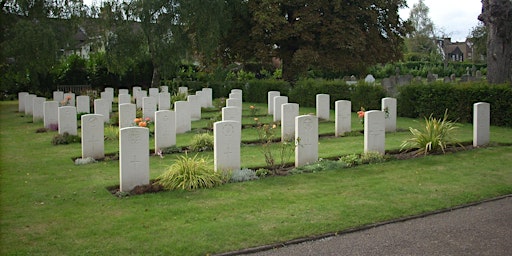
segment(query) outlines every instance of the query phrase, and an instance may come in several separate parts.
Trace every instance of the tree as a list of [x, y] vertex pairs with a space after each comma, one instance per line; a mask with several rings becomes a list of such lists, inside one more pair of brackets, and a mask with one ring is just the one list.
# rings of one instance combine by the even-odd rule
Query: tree
[[247, 2], [254, 23], [251, 32], [251, 37], [255, 41], [256, 53], [261, 59], [269, 61], [271, 57], [279, 57], [283, 63], [283, 80], [294, 81], [311, 69], [322, 69], [336, 72], [359, 73], [364, 72], [366, 67], [373, 64], [386, 62], [400, 59], [402, 55], [401, 47], [406, 30], [406, 25], [399, 18], [397, 10], [405, 5], [405, 1], [401, 0], [387, 1], [383, 0], [375, 1], [366, 0], [356, 1], [329, 0], [301, 1], [256, 0]]
[[415, 3], [411, 9], [409, 21], [413, 29], [406, 39], [406, 44], [409, 52], [417, 59], [426, 60], [430, 60], [434, 56], [439, 55], [439, 52], [435, 42], [436, 36], [435, 30], [435, 26], [429, 16], [429, 8], [425, 4], [423, 0], [420, 0], [416, 5]]
[[482, 0], [482, 12], [478, 18], [484, 23], [487, 28], [488, 33], [487, 42], [487, 79], [489, 83], [496, 84], [508, 82], [512, 82], [512, 0]]
[[469, 40], [472, 43], [473, 53], [472, 59], [476, 62], [476, 61], [480, 61], [481, 56], [486, 56], [487, 52], [487, 40], [488, 34], [487, 27], [483, 25], [483, 22], [472, 29]]

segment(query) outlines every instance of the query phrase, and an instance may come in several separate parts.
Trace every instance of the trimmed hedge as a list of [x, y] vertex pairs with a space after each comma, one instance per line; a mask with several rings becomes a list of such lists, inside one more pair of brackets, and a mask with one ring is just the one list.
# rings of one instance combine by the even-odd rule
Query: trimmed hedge
[[399, 116], [415, 118], [420, 117], [428, 117], [431, 113], [436, 117], [442, 117], [446, 109], [448, 109], [449, 118], [461, 122], [472, 122], [473, 118], [473, 104], [479, 102], [486, 102], [491, 104], [491, 125], [512, 127], [512, 88], [509, 84], [497, 85], [489, 85], [485, 82], [453, 84], [439, 82], [431, 84], [413, 84], [399, 88], [399, 95], [397, 99], [398, 103], [397, 110]]

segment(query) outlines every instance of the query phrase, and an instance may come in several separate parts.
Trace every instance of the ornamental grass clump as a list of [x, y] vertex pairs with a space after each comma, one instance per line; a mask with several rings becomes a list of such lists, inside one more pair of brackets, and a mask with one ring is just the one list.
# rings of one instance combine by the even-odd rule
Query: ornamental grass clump
[[432, 113], [427, 120], [425, 117], [425, 128], [422, 130], [415, 129], [410, 127], [409, 129], [413, 135], [412, 138], [405, 140], [401, 145], [401, 150], [408, 148], [418, 148], [417, 154], [424, 154], [441, 152], [445, 153], [447, 147], [456, 144], [463, 146], [454, 139], [454, 132], [458, 127], [456, 123], [448, 120], [448, 115], [446, 110], [442, 119], [434, 118]]
[[186, 190], [190, 191], [202, 188], [210, 188], [223, 184], [222, 172], [215, 172], [210, 163], [204, 158], [198, 158], [197, 155], [190, 157], [186, 154], [178, 157], [174, 164], [171, 165], [168, 170], [161, 175], [158, 179], [157, 184], [161, 185], [164, 189], [171, 190]]
[[208, 133], [202, 133], [194, 135], [191, 141], [190, 150], [195, 152], [213, 150], [214, 144], [214, 138], [212, 134]]

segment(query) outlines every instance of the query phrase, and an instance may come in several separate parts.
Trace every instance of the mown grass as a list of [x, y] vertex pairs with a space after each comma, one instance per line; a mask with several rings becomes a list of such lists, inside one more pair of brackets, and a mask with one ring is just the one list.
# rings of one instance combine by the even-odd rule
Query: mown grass
[[[271, 177], [252, 182], [232, 183], [212, 189], [189, 192], [176, 191], [119, 198], [112, 196], [106, 187], [119, 184], [119, 165], [117, 161], [108, 161], [82, 166], [75, 166], [70, 158], [81, 156], [80, 144], [53, 146], [50, 142], [55, 133], [34, 133], [43, 123], [32, 123], [31, 119], [16, 112], [16, 102], [0, 102], [0, 255], [42, 254], [47, 255], [201, 255], [217, 253], [342, 230], [367, 224], [436, 210], [506, 194], [512, 193], [512, 146], [497, 146], [440, 155], [361, 166], [355, 168], [279, 177]], [[362, 135], [338, 138], [321, 138], [319, 147], [322, 158], [363, 152]], [[247, 167], [264, 166], [262, 154], [256, 145], [243, 145], [242, 150], [242, 165]], [[163, 158], [150, 157], [151, 177], [156, 179], [174, 160], [176, 155], [168, 155]], [[491, 141], [512, 144], [512, 129], [492, 127]], [[397, 150], [402, 140], [409, 136], [408, 131], [386, 134], [386, 150]], [[471, 141], [472, 126], [464, 123], [456, 136], [461, 141]], [[421, 121], [399, 118], [398, 128], [419, 127]], [[187, 146], [193, 133], [178, 136], [178, 144]], [[117, 142], [107, 140], [105, 149], [109, 152], [117, 151]], [[334, 123], [321, 123], [323, 133], [333, 132]], [[211, 151], [199, 153], [213, 160]], [[244, 140], [252, 140], [254, 135], [246, 135], [244, 130]], [[361, 125], [354, 116], [354, 130]], [[310, 109], [303, 109], [307, 113], [315, 112]]]

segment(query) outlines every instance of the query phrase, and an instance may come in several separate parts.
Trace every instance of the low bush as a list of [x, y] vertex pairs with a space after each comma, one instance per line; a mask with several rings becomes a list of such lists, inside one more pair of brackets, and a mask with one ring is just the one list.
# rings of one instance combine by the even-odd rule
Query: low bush
[[213, 150], [214, 142], [214, 138], [212, 134], [208, 133], [201, 133], [193, 136], [190, 145], [190, 150], [196, 152], [204, 151]]
[[66, 132], [62, 134], [58, 134], [53, 137], [52, 142], [53, 145], [59, 145], [75, 143], [79, 143], [81, 142], [81, 138], [77, 135], [70, 135], [70, 134]]
[[243, 169], [235, 170], [231, 172], [231, 176], [229, 182], [233, 183], [236, 182], [241, 182], [255, 180], [259, 179], [259, 178], [255, 171], [250, 169], [245, 168]]

